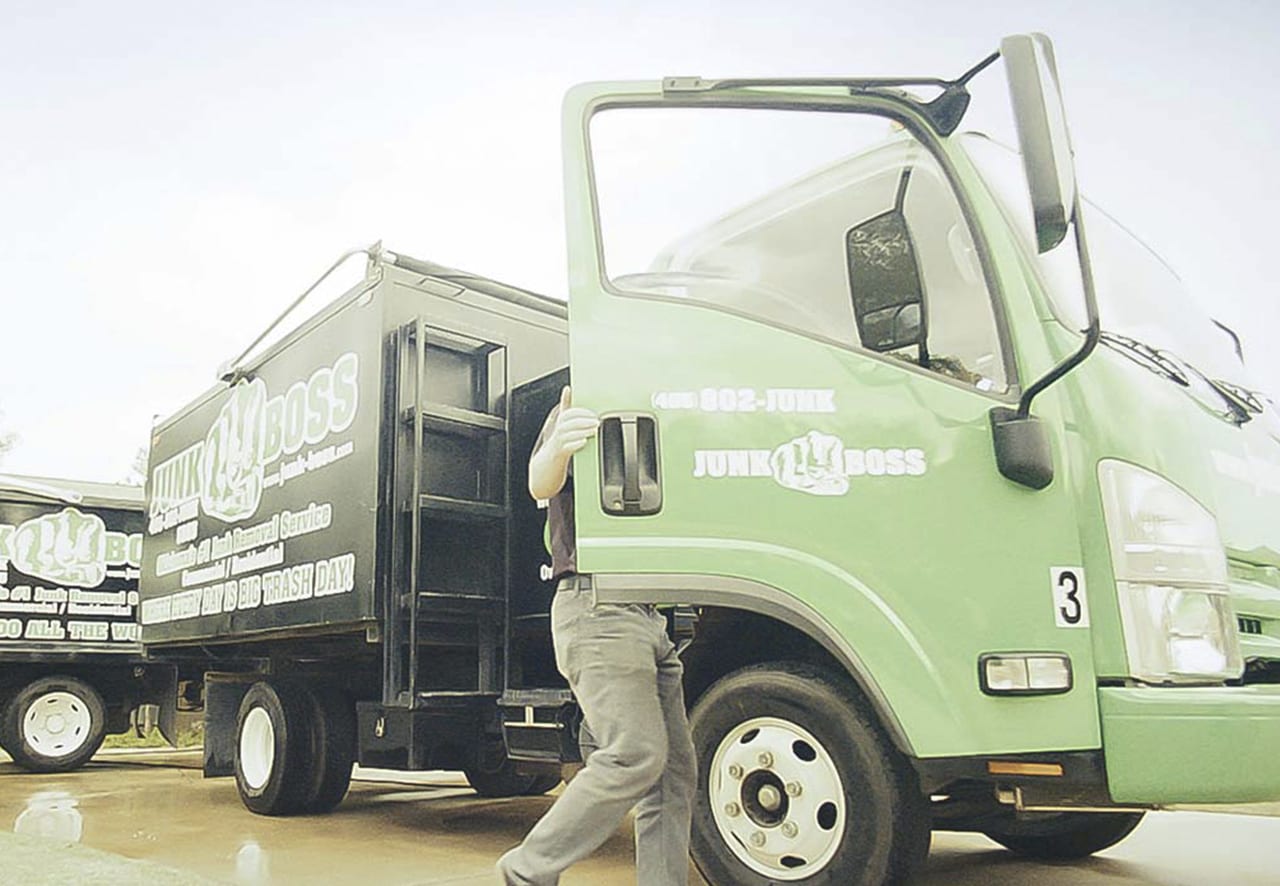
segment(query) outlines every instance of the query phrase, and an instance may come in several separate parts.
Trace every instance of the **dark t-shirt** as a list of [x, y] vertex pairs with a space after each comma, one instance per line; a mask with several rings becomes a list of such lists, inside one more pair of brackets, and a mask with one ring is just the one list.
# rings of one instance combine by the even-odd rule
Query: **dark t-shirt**
[[[573, 468], [571, 459], [568, 468], [566, 480], [561, 490], [548, 501], [547, 516], [553, 577], [558, 579], [576, 572], [576, 534], [574, 509]], [[544, 444], [560, 412], [560, 407], [558, 403], [549, 413], [534, 445], [534, 453]]]

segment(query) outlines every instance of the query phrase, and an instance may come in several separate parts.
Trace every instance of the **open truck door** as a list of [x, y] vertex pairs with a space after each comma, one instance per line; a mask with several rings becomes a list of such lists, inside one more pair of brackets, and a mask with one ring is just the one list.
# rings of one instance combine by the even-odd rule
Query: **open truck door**
[[[660, 82], [587, 84], [569, 93], [564, 120], [570, 282], [570, 347], [574, 402], [602, 416], [599, 444], [578, 454], [575, 472], [579, 568], [594, 575], [599, 600], [680, 603], [753, 613], [794, 626], [841, 665], [816, 680], [830, 691], [787, 699], [793, 650], [720, 651], [758, 667], [711, 683], [690, 675], [700, 773], [694, 827], [694, 859], [712, 883], [800, 880], [825, 873], [842, 882], [877, 882], [880, 871], [907, 868], [929, 826], [915, 773], [930, 761], [968, 754], [1099, 748], [1088, 599], [1065, 434], [1073, 406], [1049, 393], [1036, 402], [1051, 429], [1032, 483], [1003, 476], [993, 446], [993, 414], [1014, 413], [1024, 388], [1061, 359], [1041, 341], [1016, 341], [1009, 329], [1038, 325], [1024, 275], [1010, 261], [1012, 237], [950, 136], [967, 101], [962, 81], [723, 81], [673, 77]], [[992, 647], [988, 625], [998, 622], [1020, 640], [1017, 649]], [[905, 95], [903, 85], [941, 90], [932, 104]], [[806, 799], [777, 803], [776, 778]], [[881, 798], [884, 809], [858, 809], [868, 792]], [[867, 772], [884, 758], [901, 777]], [[1022, 690], [1037, 696], [1013, 706], [1002, 696]], [[876, 723], [858, 736], [834, 724]], [[1045, 683], [1028, 685], [1027, 656]], [[1004, 669], [1021, 672], [1022, 682], [1002, 683]]]

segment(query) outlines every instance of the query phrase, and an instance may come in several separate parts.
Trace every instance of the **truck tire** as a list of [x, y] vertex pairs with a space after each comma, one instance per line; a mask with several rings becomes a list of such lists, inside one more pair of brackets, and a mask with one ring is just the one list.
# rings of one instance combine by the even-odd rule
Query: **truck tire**
[[57, 675], [38, 678], [19, 690], [0, 714], [0, 742], [18, 766], [33, 772], [51, 773], [74, 770], [88, 761], [99, 748], [105, 736], [106, 712], [101, 696], [92, 686], [77, 678]]
[[1067, 860], [1080, 859], [1110, 847], [1122, 841], [1138, 826], [1146, 813], [1071, 813], [1026, 814], [997, 829], [983, 831], [987, 837], [1019, 855], [1042, 860]]
[[532, 782], [522, 793], [526, 796], [535, 796], [545, 794], [560, 785], [563, 779], [559, 776], [547, 774], [549, 775], [533, 775]]
[[263, 681], [253, 684], [243, 697], [237, 717], [237, 738], [235, 750], [235, 780], [242, 803], [254, 813], [273, 816], [293, 814], [301, 810], [313, 786], [315, 744], [311, 701], [306, 691], [300, 687], [285, 683]]
[[328, 813], [338, 806], [348, 791], [357, 750], [357, 730], [354, 704], [344, 692], [336, 688], [324, 686], [310, 686], [307, 690], [312, 711], [314, 754], [311, 763], [311, 780], [300, 811], [318, 814]]
[[558, 778], [553, 781], [550, 775], [525, 774], [517, 771], [515, 763], [507, 758], [504, 744], [501, 739], [486, 742], [474, 764], [463, 771], [469, 785], [483, 798], [501, 798], [542, 794], [559, 784]]
[[699, 771], [692, 832], [692, 854], [697, 867], [712, 886], [764, 886], [781, 883], [877, 886], [907, 877], [927, 853], [929, 833], [928, 800], [919, 791], [908, 762], [890, 746], [845, 678], [805, 664], [783, 662], [747, 667], [718, 680], [696, 702], [690, 718]]

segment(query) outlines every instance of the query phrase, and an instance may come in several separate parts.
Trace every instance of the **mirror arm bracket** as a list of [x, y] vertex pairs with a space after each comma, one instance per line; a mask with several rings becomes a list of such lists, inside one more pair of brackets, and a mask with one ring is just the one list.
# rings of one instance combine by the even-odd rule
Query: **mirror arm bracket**
[[990, 416], [997, 467], [1002, 475], [1019, 484], [1035, 490], [1043, 489], [1052, 482], [1054, 475], [1053, 453], [1045, 426], [1030, 411], [1033, 398], [1085, 361], [1097, 346], [1100, 336], [1100, 326], [1094, 281], [1080, 206], [1078, 193], [1073, 201], [1071, 222], [1074, 227], [1077, 256], [1080, 268], [1088, 324], [1082, 346], [1023, 391], [1016, 411], [1001, 406], [992, 409]]
[[1074, 228], [1075, 242], [1085, 304], [1088, 325], [1084, 331], [1085, 339], [1080, 348], [1030, 385], [1023, 393], [1020, 399], [1017, 412], [1020, 419], [1030, 417], [1031, 403], [1035, 397], [1082, 363], [1095, 350], [1100, 338], [1100, 323], [1096, 299], [1096, 292], [1078, 193], [1073, 201], [1071, 223]]

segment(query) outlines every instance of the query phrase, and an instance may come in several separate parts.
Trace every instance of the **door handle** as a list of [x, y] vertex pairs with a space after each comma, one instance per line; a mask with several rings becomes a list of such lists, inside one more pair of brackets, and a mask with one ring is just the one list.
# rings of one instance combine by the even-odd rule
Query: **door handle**
[[624, 505], [637, 505], [641, 504], [639, 446], [637, 420], [621, 420], [623, 471], [622, 501]]
[[601, 505], [606, 514], [618, 516], [639, 516], [656, 514], [661, 510], [662, 494], [660, 478], [657, 421], [653, 416], [633, 413], [603, 415], [599, 433], [601, 476]]

